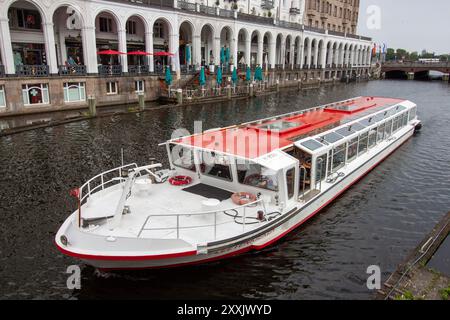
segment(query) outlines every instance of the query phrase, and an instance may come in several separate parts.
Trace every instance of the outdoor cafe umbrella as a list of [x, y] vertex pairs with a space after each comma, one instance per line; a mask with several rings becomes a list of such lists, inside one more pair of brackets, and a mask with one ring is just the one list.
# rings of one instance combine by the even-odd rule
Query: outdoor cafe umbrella
[[225, 61], [227, 64], [230, 60], [230, 51], [228, 47], [226, 48], [225, 49]]
[[219, 67], [217, 69], [216, 82], [218, 86], [219, 84], [219, 87], [222, 83], [222, 69], [223, 68]]
[[262, 70], [260, 66], [258, 66], [255, 71], [254, 75], [254, 79], [257, 81], [263, 81], [263, 77]]
[[112, 63], [112, 56], [117, 55], [122, 55], [126, 53], [124, 53], [119, 51], [108, 49], [109, 50], [105, 50], [99, 51], [96, 53], [99, 55], [107, 55], [111, 56], [110, 62]]
[[237, 69], [235, 66], [232, 73], [231, 81], [232, 79], [233, 84], [236, 84], [238, 80]]
[[191, 53], [190, 46], [186, 46], [186, 50], [185, 54], [186, 64], [189, 65], [190, 65], [191, 55]]
[[203, 86], [206, 84], [206, 80], [204, 67], [202, 67], [200, 72], [200, 76], [199, 81], [200, 85]]
[[221, 64], [224, 64], [225, 62], [225, 51], [224, 47], [222, 47], [220, 53], [220, 58]]
[[168, 86], [170, 86], [172, 82], [172, 77], [170, 69], [170, 66], [167, 66], [166, 69], [165, 77], [165, 81]]
[[247, 82], [251, 81], [251, 71], [249, 66], [247, 66], [246, 73], [246, 81], [249, 81]]

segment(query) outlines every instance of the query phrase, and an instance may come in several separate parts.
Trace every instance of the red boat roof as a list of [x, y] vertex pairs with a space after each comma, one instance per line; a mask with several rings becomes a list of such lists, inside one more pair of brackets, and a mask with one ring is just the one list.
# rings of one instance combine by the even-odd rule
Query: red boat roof
[[293, 142], [307, 136], [312, 136], [339, 126], [347, 122], [379, 110], [404, 101], [400, 99], [377, 97], [360, 97], [340, 102], [329, 104], [322, 108], [295, 115], [295, 114], [272, 118], [268, 120], [256, 121], [249, 124], [212, 130], [196, 135], [181, 138], [172, 142], [180, 143], [212, 151], [231, 154], [249, 159], [254, 159], [278, 149], [284, 148], [294, 144]]

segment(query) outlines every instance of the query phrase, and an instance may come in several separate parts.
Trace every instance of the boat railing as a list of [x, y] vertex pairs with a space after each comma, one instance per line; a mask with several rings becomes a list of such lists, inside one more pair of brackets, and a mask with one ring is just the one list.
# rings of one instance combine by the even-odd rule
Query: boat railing
[[[262, 198], [255, 201], [244, 205], [223, 209], [208, 211], [192, 213], [162, 214], [151, 214], [147, 216], [137, 236], [139, 239], [144, 231], [162, 231], [171, 232], [171, 233], [175, 239], [180, 239], [180, 231], [185, 230], [210, 228], [215, 241], [217, 238], [218, 228], [226, 224], [235, 223], [242, 224], [242, 234], [246, 231], [248, 225], [263, 222], [254, 217], [249, 217], [248, 213], [248, 209], [260, 206], [260, 207], [266, 217], [267, 212]], [[170, 218], [173, 225], [167, 227], [163, 226], [148, 227], [151, 218]], [[225, 214], [235, 218], [233, 220], [219, 223], [218, 218], [219, 214]], [[191, 217], [206, 217], [206, 218], [203, 224], [188, 224], [192, 221]]]
[[120, 183], [126, 180], [126, 179], [123, 175], [124, 172], [128, 173], [128, 170], [137, 168], [138, 167], [136, 163], [132, 163], [115, 168], [104, 172], [95, 176], [89, 180], [79, 188], [79, 195], [80, 205], [84, 204], [88, 199], [92, 195], [97, 192], [103, 190], [108, 187], [112, 185]]

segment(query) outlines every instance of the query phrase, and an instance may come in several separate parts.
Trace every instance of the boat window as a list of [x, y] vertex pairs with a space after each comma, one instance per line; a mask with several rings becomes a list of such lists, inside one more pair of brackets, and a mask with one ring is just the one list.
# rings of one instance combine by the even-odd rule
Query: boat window
[[377, 130], [378, 129], [374, 128], [369, 131], [369, 137], [368, 144], [369, 148], [371, 148], [375, 146], [377, 139]]
[[403, 124], [402, 122], [403, 127], [407, 125], [408, 121], [408, 114], [406, 111], [403, 115]]
[[370, 118], [364, 119], [359, 122], [362, 125], [368, 127], [366, 126], [370, 126], [374, 124], [375, 122], [372, 117]]
[[326, 178], [327, 162], [327, 154], [324, 154], [316, 158], [316, 171], [315, 169], [316, 175], [316, 182], [318, 182]]
[[350, 128], [355, 131], [360, 131], [364, 129], [366, 127], [359, 123], [355, 123], [351, 125]]
[[331, 132], [319, 138], [320, 139], [322, 139], [329, 143], [334, 143], [344, 138], [340, 135], [334, 132]]
[[333, 164], [332, 168], [332, 172], [335, 172], [341, 168], [345, 165], [345, 159], [346, 147], [346, 143], [345, 143], [333, 149], [333, 161], [332, 159]]
[[301, 143], [301, 145], [312, 151], [316, 150], [323, 146], [322, 144], [315, 140], [313, 140], [311, 139]]
[[345, 127], [338, 130], [335, 132], [345, 137], [349, 136], [355, 133], [357, 131], [351, 130], [353, 129], [349, 126], [350, 127]]
[[349, 141], [348, 146], [347, 157], [347, 161], [350, 162], [354, 160], [357, 156], [358, 148], [358, 137], [355, 138]]
[[193, 171], [195, 172], [196, 170], [194, 158], [194, 153], [193, 149], [174, 144], [170, 144], [170, 149], [172, 161], [173, 165], [182, 168]]
[[399, 127], [399, 123], [401, 118], [401, 116], [397, 116], [394, 118], [393, 127], [393, 132], [396, 132], [397, 131]]
[[374, 120], [373, 121], [378, 123], [379, 122], [383, 120], [384, 118], [383, 114], [381, 113], [378, 114], [374, 116]]
[[368, 132], [364, 132], [366, 133], [361, 134], [359, 139], [358, 150], [358, 156], [366, 152], [367, 151], [368, 139]]
[[231, 169], [230, 166], [229, 157], [224, 155], [218, 154], [214, 152], [204, 151], [200, 153], [200, 165], [201, 173], [210, 176], [230, 181], [232, 181]]
[[386, 122], [385, 133], [385, 139], [390, 137], [391, 135], [392, 123], [392, 119]]
[[242, 160], [236, 162], [238, 178], [239, 183], [250, 186], [269, 190], [274, 191], [278, 191], [278, 183], [277, 172], [273, 170], [267, 168], [255, 163], [249, 162], [244, 162], [244, 164]]
[[416, 118], [416, 115], [417, 107], [414, 107], [410, 110], [409, 115], [409, 120], [407, 121], [410, 121]]
[[382, 141], [384, 139], [385, 129], [385, 123], [383, 123], [378, 127], [377, 136], [377, 141], [378, 143]]
[[288, 199], [290, 199], [294, 196], [295, 188], [295, 168], [290, 168], [286, 173], [286, 179], [287, 187]]

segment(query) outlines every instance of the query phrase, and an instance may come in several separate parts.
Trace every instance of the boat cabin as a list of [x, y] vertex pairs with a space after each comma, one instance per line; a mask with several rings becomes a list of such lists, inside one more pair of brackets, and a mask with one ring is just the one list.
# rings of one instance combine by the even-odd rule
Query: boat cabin
[[307, 201], [320, 192], [324, 181], [332, 181], [338, 177], [342, 168], [367, 152], [380, 142], [389, 138], [416, 116], [416, 106], [407, 101], [387, 98], [361, 97], [341, 102], [225, 128], [210, 130], [203, 133], [172, 140], [167, 143], [167, 147], [171, 168], [179, 174], [191, 177], [194, 183], [235, 192], [244, 192], [263, 197], [275, 206], [285, 207], [295, 201]]

